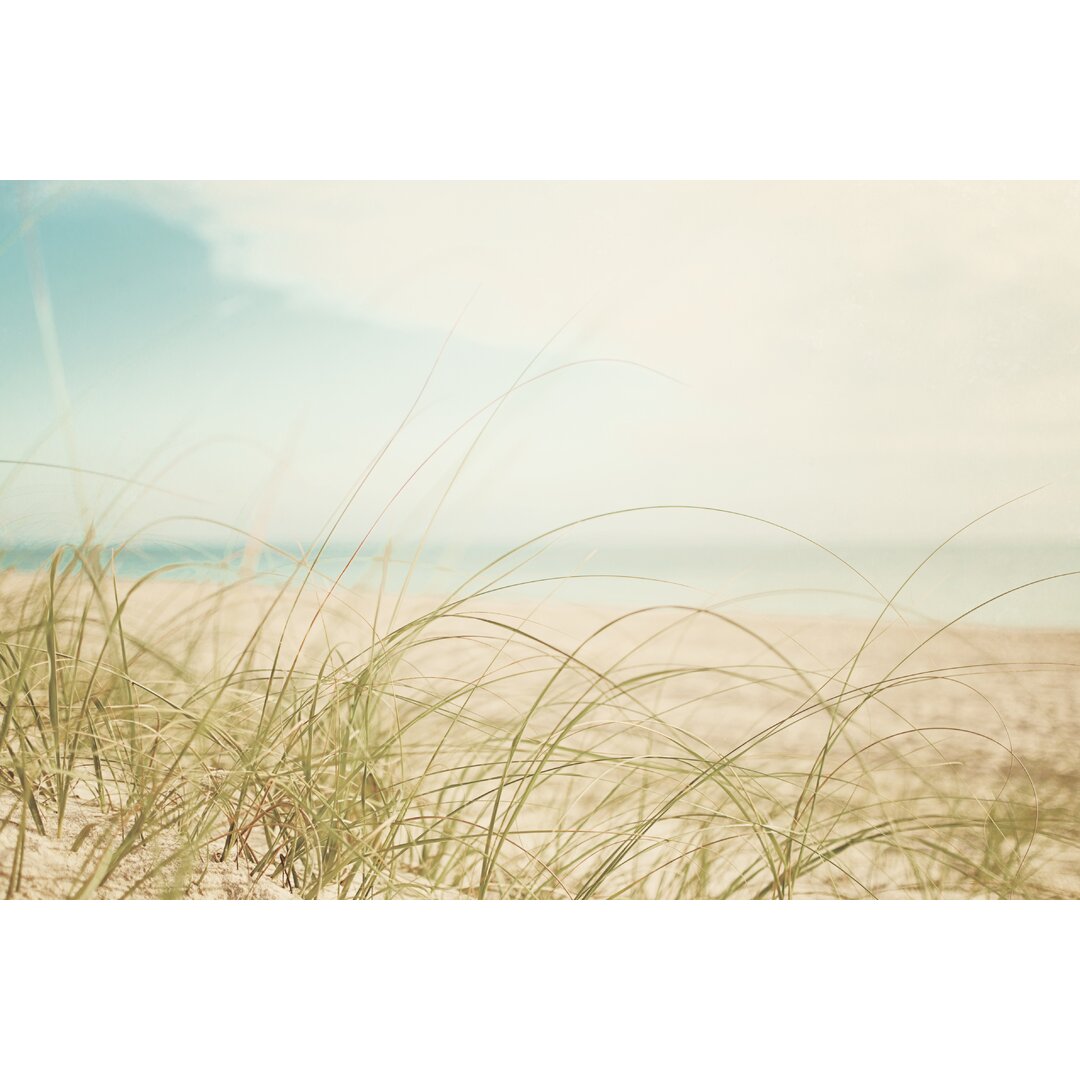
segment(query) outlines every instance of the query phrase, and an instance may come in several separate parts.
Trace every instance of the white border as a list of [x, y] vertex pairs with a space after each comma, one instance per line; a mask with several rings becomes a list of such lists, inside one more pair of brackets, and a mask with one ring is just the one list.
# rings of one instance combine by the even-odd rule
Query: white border
[[725, 1075], [742, 1068], [764, 1077], [795, 1074], [883, 1078], [1051, 1075], [1070, 1058], [1074, 1002], [1071, 985], [1079, 956], [1074, 905], [1052, 902], [827, 903], [559, 902], [241, 903], [27, 902], [0, 907], [6, 942], [19, 941], [14, 963], [8, 955], [5, 1060], [33, 1068], [47, 1059], [50, 1075], [63, 1075], [61, 1065], [153, 1076], [314, 1075], [335, 1064], [355, 1075], [377, 1068], [408, 1076], [640, 1076]]
[[679, 178], [683, 177], [1010, 178], [1077, 175], [1075, 26], [1070, 4], [1032, 0], [1024, 5], [946, 0], [867, 4], [861, 0], [623, 3], [571, 0], [512, 5], [500, 0], [270, 3], [199, 1], [173, 6], [108, 0], [95, 4], [45, 2], [19, 5], [4, 13], [0, 97], [4, 104], [3, 173], [9, 178]]

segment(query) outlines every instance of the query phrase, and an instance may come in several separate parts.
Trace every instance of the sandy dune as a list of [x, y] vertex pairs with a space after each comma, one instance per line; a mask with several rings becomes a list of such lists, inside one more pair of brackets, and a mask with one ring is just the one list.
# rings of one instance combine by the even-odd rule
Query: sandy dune
[[[471, 723], [500, 731], [539, 700], [529, 732], [553, 732], [569, 707], [618, 684], [582, 726], [561, 740], [559, 749], [587, 755], [616, 750], [625, 757], [670, 754], [677, 745], [720, 759], [731, 754], [766, 787], [808, 769], [827, 742], [839, 708], [847, 719], [842, 737], [829, 746], [822, 773], [852, 807], [962, 799], [991, 806], [1003, 797], [1032, 808], [1024, 841], [1023, 895], [1080, 895], [1080, 862], [1068, 824], [1080, 791], [1080, 632], [951, 628], [887, 621], [878, 627], [844, 620], [762, 619], [673, 607], [636, 613], [498, 598], [476, 599], [437, 620], [416, 642], [394, 676], [415, 695], [439, 695], [472, 678], [478, 687], [469, 697]], [[10, 776], [0, 798], [0, 896], [19, 860], [18, 897], [172, 896], [270, 899], [293, 895], [283, 879], [253, 878], [235, 851], [221, 862], [221, 836], [193, 856], [169, 830], [137, 843], [100, 886], [85, 884], [130, 826], [115, 809], [103, 814], [89, 784], [75, 784], [58, 835], [55, 808], [45, 800], [45, 833], [18, 824], [25, 809]], [[172, 654], [209, 677], [222, 672], [267, 611], [270, 592], [259, 585], [222, 590], [208, 585], [158, 583], [142, 587], [129, 605], [130, 639], [169, 640]], [[376, 611], [374, 598], [343, 592], [322, 608], [317, 590], [302, 598], [285, 624], [292, 596], [275, 606], [252, 653], [251, 667], [271, 663], [279, 650], [305, 669], [333, 649], [352, 656], [393, 635], [388, 604]], [[605, 806], [606, 776], [597, 766], [574, 779], [556, 779], [520, 818], [521, 835], [555, 834], [572, 815]], [[7, 574], [0, 588], [8, 619], [15, 619], [35, 586], [25, 575]], [[385, 895], [471, 895], [439, 884], [410, 891], [411, 868], [405, 867]], [[891, 873], [875, 865], [864, 868], [875, 895], [892, 895]], [[417, 598], [396, 614], [395, 626], [432, 609], [431, 599]], [[817, 889], [849, 894], [824, 870]], [[691, 809], [701, 816], [720, 812], [704, 800]], [[508, 673], [497, 684], [483, 682], [493, 670]], [[661, 823], [656, 841], [675, 842]]]

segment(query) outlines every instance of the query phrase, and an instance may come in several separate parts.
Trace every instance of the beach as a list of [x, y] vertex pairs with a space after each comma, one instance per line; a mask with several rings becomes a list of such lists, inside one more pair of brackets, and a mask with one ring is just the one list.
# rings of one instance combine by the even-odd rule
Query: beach
[[[0, 804], [0, 891], [18, 897], [346, 898], [351, 897], [1080, 896], [1075, 794], [1080, 771], [1080, 632], [919, 623], [888, 611], [880, 620], [762, 616], [672, 603], [639, 610], [482, 593], [468, 598], [381, 597], [313, 578], [303, 591], [247, 582], [108, 581], [72, 571], [51, 588], [42, 576], [7, 570], [0, 579], [0, 606], [5, 622], [5, 697], [11, 705]], [[40, 622], [43, 603], [56, 617], [46, 631]]]

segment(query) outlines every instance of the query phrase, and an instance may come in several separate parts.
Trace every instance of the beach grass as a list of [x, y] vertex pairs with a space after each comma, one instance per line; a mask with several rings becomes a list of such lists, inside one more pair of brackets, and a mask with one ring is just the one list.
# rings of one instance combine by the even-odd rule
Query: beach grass
[[603, 898], [1010, 897], [1074, 895], [1077, 830], [1070, 761], [1030, 739], [1031, 756], [1013, 739], [1017, 704], [1041, 677], [1072, 678], [1068, 660], [1004, 654], [997, 638], [954, 639], [957, 628], [896, 620], [887, 596], [877, 622], [845, 627], [740, 618], [715, 606], [686, 604], [582, 611], [517, 596], [508, 574], [529, 564], [527, 544], [441, 598], [352, 591], [320, 573], [315, 555], [298, 560], [286, 581], [171, 582], [169, 566], [134, 580], [119, 576], [109, 550], [89, 542], [61, 547], [39, 574], [6, 572], [0, 591], [0, 886], [6, 896], [247, 896], [313, 898]]

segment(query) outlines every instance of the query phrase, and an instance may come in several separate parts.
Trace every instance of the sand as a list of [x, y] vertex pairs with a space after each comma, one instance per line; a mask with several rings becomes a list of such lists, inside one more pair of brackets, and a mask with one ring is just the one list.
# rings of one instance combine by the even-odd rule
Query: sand
[[[219, 862], [208, 852], [197, 866], [177, 862], [175, 879], [171, 882], [159, 874], [148, 881], [143, 878], [169, 853], [171, 837], [167, 835], [144, 847], [138, 847], [86, 898], [105, 899], [134, 898], [176, 898], [246, 900], [292, 899], [292, 893], [265, 878], [254, 881], [239, 861]], [[87, 865], [100, 853], [100, 847], [116, 834], [117, 819], [100, 811], [76, 792], [66, 807], [62, 830], [56, 835], [57, 814], [46, 814], [47, 833], [42, 836], [31, 827], [26, 832], [19, 887], [13, 899], [67, 899], [79, 896], [79, 883], [85, 881]], [[6, 895], [16, 855], [18, 801], [8, 793], [0, 794], [0, 896]]]
[[[854, 669], [847, 663], [871, 633], [870, 624], [848, 620], [695, 614], [671, 607], [622, 619], [618, 610], [550, 602], [542, 605], [500, 596], [497, 616], [585, 659], [592, 668], [626, 673], [676, 662], [688, 668], [680, 678], [643, 691], [656, 714], [722, 755], [781, 720], [808, 691], [793, 675], [764, 682], [751, 675], [785, 664], [809, 678], [812, 690], [825, 697], [891, 677], [889, 691], [865, 705], [851, 739], [861, 766], [880, 755], [876, 792], [906, 790], [907, 776], [888, 756], [895, 748], [941, 778], [962, 772], [967, 788], [990, 803], [1001, 790], [1034, 786], [1044, 804], [1067, 809], [1080, 804], [1080, 631], [1017, 630], [961, 625], [935, 635], [935, 626], [893, 620], [877, 628]], [[170, 628], [171, 638], [187, 661], [211, 665], [232, 654], [269, 596], [262, 585], [236, 588], [224, 603], [218, 589], [198, 584], [158, 583], [142, 588], [130, 616], [133, 627]], [[45, 835], [27, 828], [17, 897], [60, 898], [76, 895], [90, 865], [123, 833], [124, 823], [100, 810], [88, 791], [78, 789], [69, 800], [62, 829], [49, 809]], [[176, 865], [174, 876], [143, 880], [148, 868], [159, 864], [179, 839], [167, 832], [129, 854], [102, 885], [83, 891], [98, 898], [159, 896], [234, 899], [288, 899], [291, 891], [265, 877], [255, 882], [235, 855], [220, 862], [220, 845]], [[313, 657], [333, 642], [363, 643], [375, 611], [373, 598], [345, 592], [320, 613], [317, 595], [303, 599], [284, 636], [288, 649], [299, 649], [304, 638]], [[1073, 839], [1060, 830], [1031, 847], [1025, 895], [1080, 896], [1080, 865]], [[761, 769], [805, 768], [820, 746], [828, 719], [817, 716], [769, 739], [754, 761]], [[475, 641], [448, 639], [424, 647], [415, 676], [433, 686], [472, 671], [480, 661]], [[16, 855], [20, 802], [10, 790], [0, 792], [0, 896], [6, 893]], [[522, 668], [505, 696], [476, 701], [476, 710], [496, 718], [519, 700], [524, 706], [550, 672]], [[494, 603], [487, 601], [470, 605], [471, 620], [450, 619], [459, 634], [482, 628], [495, 639], [507, 633], [488, 623]], [[32, 585], [27, 575], [0, 575], [0, 596], [13, 612]], [[430, 598], [411, 599], [400, 619], [430, 607]], [[831, 762], [840, 774], [848, 766], [842, 746]], [[465, 895], [417, 889], [415, 895]], [[270, 633], [263, 650], [268, 654], [277, 637]], [[504, 643], [506, 660], [520, 647]], [[393, 895], [411, 895], [406, 883]]]

